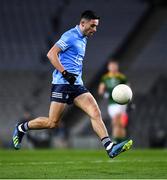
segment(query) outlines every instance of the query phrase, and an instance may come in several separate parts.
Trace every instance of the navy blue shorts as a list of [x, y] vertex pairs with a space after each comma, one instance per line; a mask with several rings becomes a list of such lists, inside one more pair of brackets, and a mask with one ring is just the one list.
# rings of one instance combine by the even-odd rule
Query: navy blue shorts
[[87, 88], [81, 85], [77, 85], [61, 84], [52, 84], [51, 93], [51, 101], [53, 101], [63, 103], [72, 104], [75, 98], [80, 95], [84, 93], [90, 92], [86, 89]]

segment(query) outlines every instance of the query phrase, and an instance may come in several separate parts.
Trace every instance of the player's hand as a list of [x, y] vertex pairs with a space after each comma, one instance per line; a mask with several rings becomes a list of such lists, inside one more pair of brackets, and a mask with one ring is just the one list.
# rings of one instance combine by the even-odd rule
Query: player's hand
[[71, 73], [66, 70], [65, 69], [62, 73], [62, 74], [64, 78], [65, 79], [71, 84], [69, 85], [73, 85], [75, 83], [76, 79], [76, 77], [79, 75], [72, 73]]

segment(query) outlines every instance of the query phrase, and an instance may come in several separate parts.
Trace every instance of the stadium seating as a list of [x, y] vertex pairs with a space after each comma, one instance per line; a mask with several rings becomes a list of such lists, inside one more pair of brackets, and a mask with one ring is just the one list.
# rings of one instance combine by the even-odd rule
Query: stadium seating
[[[132, 84], [135, 84], [134, 89], [135, 87], [135, 91], [139, 91], [143, 93], [147, 92], [153, 84], [160, 74], [166, 74], [167, 63], [166, 58], [166, 49], [164, 45], [167, 41], [167, 35], [166, 37], [167, 27], [167, 21], [165, 21], [160, 27], [156, 33], [149, 42], [145, 45], [144, 49], [140, 52], [137, 58], [135, 59], [128, 72], [131, 79]], [[142, 86], [144, 80], [145, 84], [144, 86]], [[137, 84], [134, 82], [138, 82]]]
[[140, 71], [140, 67], [144, 67], [142, 69], [146, 71], [156, 71], [157, 69], [161, 69], [161, 72], [166, 72], [167, 63], [166, 58], [166, 49], [164, 45], [165, 43], [166, 45], [167, 39], [166, 33], [167, 31], [167, 20], [160, 28], [153, 38], [151, 40], [146, 46], [135, 61], [132, 68], [135, 70], [133, 71]]
[[[136, 105], [136, 109], [135, 111], [130, 113], [130, 131], [133, 138], [134, 136], [136, 146], [143, 147], [143, 146], [148, 147], [153, 140], [151, 139], [150, 141], [150, 136], [152, 136], [155, 141], [158, 137], [160, 142], [160, 139], [165, 138], [165, 140], [167, 136], [166, 132], [167, 124], [166, 118], [167, 120], [166, 112], [167, 100], [166, 96], [164, 96], [167, 90], [167, 78], [164, 76], [162, 76], [157, 79], [153, 86], [147, 94], [143, 95], [139, 95], [135, 97], [134, 102]], [[142, 138], [145, 141], [141, 141]], [[166, 140], [164, 142], [166, 145]]]

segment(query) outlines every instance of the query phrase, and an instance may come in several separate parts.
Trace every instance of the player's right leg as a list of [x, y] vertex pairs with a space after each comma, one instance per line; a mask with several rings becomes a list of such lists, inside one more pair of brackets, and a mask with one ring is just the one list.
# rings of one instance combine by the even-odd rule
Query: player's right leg
[[75, 104], [76, 105], [85, 112], [87, 113], [91, 120], [92, 126], [94, 130], [100, 138], [102, 142], [102, 143], [106, 150], [109, 156], [109, 157], [113, 158], [120, 154], [121, 153], [131, 148], [133, 142], [131, 141], [133, 140], [127, 140], [122, 142], [118, 144], [114, 144], [110, 139], [108, 135], [108, 133], [102, 119], [100, 110], [96, 101], [92, 95], [88, 92], [83, 94], [82, 94], [75, 98], [74, 102]]
[[75, 98], [74, 101], [75, 105], [77, 106], [85, 112], [90, 118], [93, 129], [99, 137], [100, 138], [102, 143], [108, 154], [110, 157], [110, 152], [114, 144], [112, 143], [110, 139], [106, 128], [101, 116], [101, 112], [96, 101], [92, 95], [92, 94], [88, 92], [83, 94], [82, 94]]
[[12, 141], [13, 139], [13, 145], [15, 149], [20, 149], [21, 147], [21, 143], [22, 139], [25, 134], [27, 130], [40, 129], [47, 129], [54, 128], [58, 126], [58, 123], [61, 118], [61, 116], [64, 110], [66, 104], [52, 101], [50, 105], [49, 117], [39, 117], [35, 119], [31, 120], [28, 122], [21, 123], [16, 125], [13, 135]]

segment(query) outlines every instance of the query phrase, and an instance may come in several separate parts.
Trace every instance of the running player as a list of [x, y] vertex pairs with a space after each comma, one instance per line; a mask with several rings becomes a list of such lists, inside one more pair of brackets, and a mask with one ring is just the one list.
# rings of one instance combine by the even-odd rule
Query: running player
[[119, 72], [119, 66], [117, 61], [113, 60], [109, 61], [107, 66], [108, 70], [108, 72], [102, 76], [101, 81], [99, 85], [98, 92], [99, 95], [105, 95], [106, 93], [108, 100], [109, 98], [108, 112], [111, 119], [111, 123], [113, 140], [117, 143], [124, 141], [126, 138], [126, 129], [128, 117], [126, 111], [126, 105], [122, 105], [115, 103], [113, 99], [112, 98], [112, 91], [115, 86], [119, 84], [125, 84], [127, 83], [127, 79], [125, 75]]
[[85, 87], [82, 80], [82, 68], [83, 60], [85, 53], [86, 45], [88, 37], [93, 35], [96, 31], [100, 18], [92, 11], [88, 10], [82, 13], [79, 25], [71, 29], [64, 33], [61, 37], [49, 51], [47, 55], [48, 58], [55, 69], [53, 73], [53, 77], [51, 95], [51, 101], [49, 115], [48, 117], [39, 117], [35, 119], [16, 125], [13, 136], [13, 142], [15, 149], [20, 149], [22, 139], [26, 132], [26, 131], [36, 129], [41, 129], [56, 128], [60, 120], [66, 104], [70, 104], [73, 103], [80, 108], [89, 115], [92, 125], [93, 129], [99, 137], [109, 156], [112, 158], [116, 156], [122, 152], [128, 150], [132, 144], [132, 140], [127, 140], [123, 142], [118, 144], [114, 144], [110, 139], [107, 132], [106, 128], [102, 120], [101, 113], [95, 99], [91, 94]]

